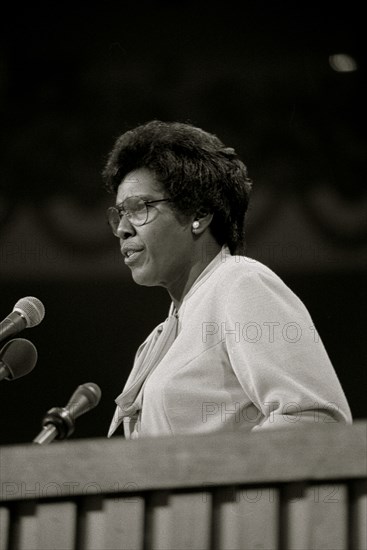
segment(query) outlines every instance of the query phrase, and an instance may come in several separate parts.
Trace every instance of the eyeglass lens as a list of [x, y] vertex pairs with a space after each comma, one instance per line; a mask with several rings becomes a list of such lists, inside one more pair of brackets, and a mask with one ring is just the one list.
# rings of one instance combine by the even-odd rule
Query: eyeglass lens
[[141, 198], [137, 197], [130, 197], [120, 204], [115, 207], [110, 207], [108, 210], [108, 220], [110, 224], [114, 234], [117, 235], [117, 230], [123, 215], [126, 215], [130, 222], [135, 225], [143, 225], [146, 221], [148, 212], [147, 207], [145, 203]]

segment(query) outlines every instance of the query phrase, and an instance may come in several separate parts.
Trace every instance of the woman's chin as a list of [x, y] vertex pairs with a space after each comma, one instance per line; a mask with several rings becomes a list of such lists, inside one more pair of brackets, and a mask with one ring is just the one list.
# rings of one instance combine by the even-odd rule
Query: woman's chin
[[136, 268], [132, 269], [131, 268], [132, 277], [135, 283], [139, 285], [146, 286], [157, 286], [157, 284], [155, 280], [150, 273], [143, 269]]

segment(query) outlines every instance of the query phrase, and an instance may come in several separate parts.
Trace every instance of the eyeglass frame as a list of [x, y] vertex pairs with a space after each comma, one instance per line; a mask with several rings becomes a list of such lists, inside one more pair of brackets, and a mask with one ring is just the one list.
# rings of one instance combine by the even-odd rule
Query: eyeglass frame
[[[121, 221], [123, 216], [126, 216], [131, 224], [135, 226], [140, 227], [144, 225], [148, 222], [148, 206], [155, 203], [167, 201], [171, 200], [170, 198], [166, 198], [153, 200], [146, 200], [139, 196], [131, 196], [126, 199], [120, 203], [114, 206], [109, 207], [107, 210], [107, 216], [108, 222], [111, 228], [114, 235], [118, 237], [117, 233], [118, 227]], [[131, 222], [125, 208], [125, 212], [123, 212], [124, 207], [123, 205], [128, 199], [136, 198], [143, 202], [146, 208], [146, 218], [144, 222], [139, 224]], [[119, 219], [119, 223], [116, 228], [116, 232], [115, 232], [110, 220], [110, 212], [117, 212]]]

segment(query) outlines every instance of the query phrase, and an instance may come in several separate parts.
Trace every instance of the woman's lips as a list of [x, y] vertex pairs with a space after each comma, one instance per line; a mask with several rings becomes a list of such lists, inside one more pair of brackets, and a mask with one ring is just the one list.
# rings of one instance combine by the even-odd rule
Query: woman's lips
[[136, 261], [143, 251], [143, 249], [139, 249], [141, 250], [133, 250], [129, 251], [128, 255], [124, 254], [124, 261], [125, 265], [130, 265]]

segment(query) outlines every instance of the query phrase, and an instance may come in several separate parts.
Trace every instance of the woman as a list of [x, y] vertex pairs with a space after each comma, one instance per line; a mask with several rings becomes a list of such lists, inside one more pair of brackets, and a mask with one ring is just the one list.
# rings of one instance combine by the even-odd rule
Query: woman
[[126, 438], [231, 430], [251, 431], [316, 422], [351, 422], [351, 414], [343, 391], [322, 343], [315, 333], [312, 320], [305, 306], [275, 273], [264, 265], [244, 256], [244, 223], [251, 187], [246, 168], [233, 149], [226, 147], [217, 137], [189, 124], [151, 121], [123, 134], [117, 141], [110, 155], [103, 174], [107, 189], [116, 194], [116, 206], [109, 209], [108, 215], [113, 234], [119, 238], [122, 256], [137, 284], [148, 286], [160, 285], [166, 288], [172, 300], [168, 318], [153, 331], [137, 351], [133, 368], [122, 393], [116, 400], [117, 408], [109, 433], [109, 437], [123, 421]]

